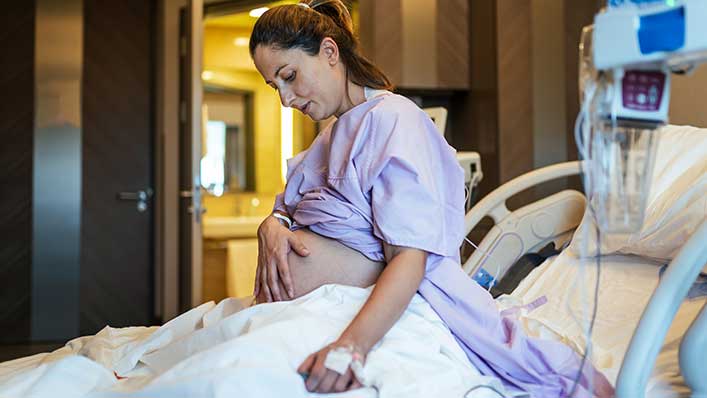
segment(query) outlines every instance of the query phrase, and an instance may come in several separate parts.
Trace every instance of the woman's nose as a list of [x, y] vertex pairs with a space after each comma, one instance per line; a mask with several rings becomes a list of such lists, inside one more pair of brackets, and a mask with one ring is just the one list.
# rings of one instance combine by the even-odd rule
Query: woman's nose
[[280, 93], [281, 103], [286, 107], [291, 107], [294, 102], [295, 97], [294, 93], [290, 90], [280, 90], [279, 93]]

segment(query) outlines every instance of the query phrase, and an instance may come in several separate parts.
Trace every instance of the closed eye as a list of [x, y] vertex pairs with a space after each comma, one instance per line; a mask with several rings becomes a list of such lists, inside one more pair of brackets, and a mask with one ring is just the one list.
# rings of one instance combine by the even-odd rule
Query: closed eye
[[296, 76], [296, 72], [292, 72], [290, 75], [285, 78], [285, 81], [290, 82], [294, 81], [294, 80]]

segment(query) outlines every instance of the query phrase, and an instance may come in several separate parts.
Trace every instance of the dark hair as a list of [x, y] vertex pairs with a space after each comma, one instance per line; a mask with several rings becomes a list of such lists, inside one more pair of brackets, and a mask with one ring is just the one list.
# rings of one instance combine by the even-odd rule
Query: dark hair
[[298, 4], [285, 5], [272, 8], [263, 14], [256, 23], [250, 38], [249, 49], [252, 58], [258, 45], [272, 46], [278, 49], [289, 49], [298, 48], [313, 56], [319, 53], [321, 43], [324, 38], [329, 37], [336, 42], [345, 67], [347, 79], [358, 85], [378, 89], [392, 90], [393, 87], [388, 77], [376, 66], [360, 53], [358, 39], [354, 36], [352, 20], [347, 8], [340, 0], [306, 0]]

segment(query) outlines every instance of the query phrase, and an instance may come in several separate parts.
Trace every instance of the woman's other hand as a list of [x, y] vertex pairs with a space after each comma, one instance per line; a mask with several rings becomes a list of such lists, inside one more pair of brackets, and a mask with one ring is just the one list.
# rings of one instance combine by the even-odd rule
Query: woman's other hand
[[342, 392], [363, 387], [355, 377], [350, 366], [347, 369], [343, 375], [324, 366], [326, 358], [330, 351], [340, 347], [351, 347], [351, 345], [337, 341], [310, 355], [309, 355], [296, 371], [305, 378], [305, 386], [308, 391], [325, 394]]
[[[289, 252], [293, 250], [300, 256], [309, 256], [309, 251], [297, 236], [285, 226], [281, 224], [279, 220], [271, 215], [262, 222], [258, 229], [258, 262], [255, 281], [254, 296], [258, 297], [261, 292], [267, 302], [280, 301], [294, 297], [294, 288], [287, 260]], [[279, 282], [280, 280], [287, 291], [282, 291]]]

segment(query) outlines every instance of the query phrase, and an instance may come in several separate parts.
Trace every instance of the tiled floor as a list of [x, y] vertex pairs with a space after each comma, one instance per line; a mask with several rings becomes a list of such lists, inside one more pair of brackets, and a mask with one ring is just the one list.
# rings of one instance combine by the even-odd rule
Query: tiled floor
[[46, 343], [16, 344], [8, 345], [0, 344], [0, 362], [8, 361], [9, 360], [44, 352], [49, 352], [61, 347], [65, 344], [64, 343], [52, 342], [48, 342]]

